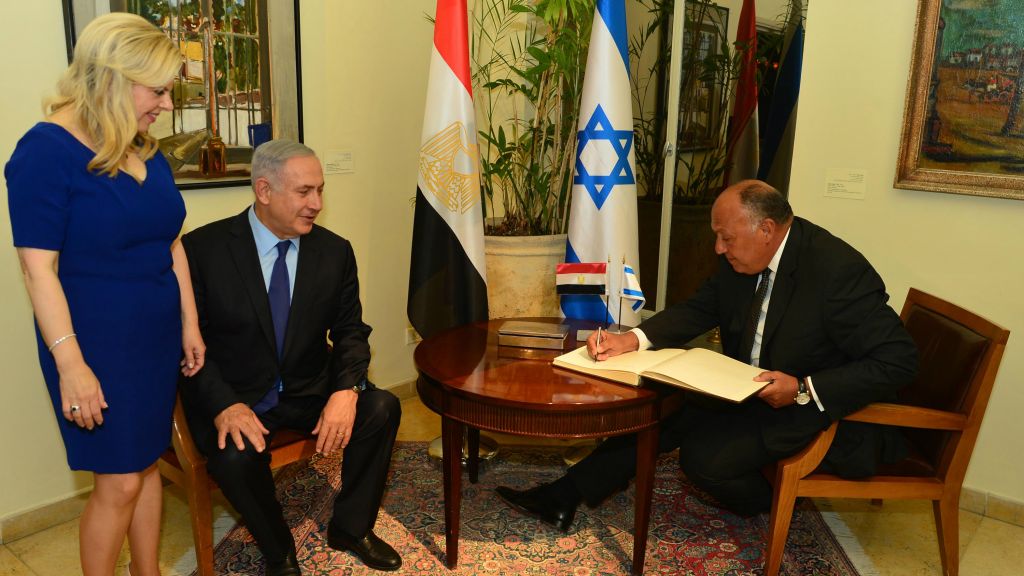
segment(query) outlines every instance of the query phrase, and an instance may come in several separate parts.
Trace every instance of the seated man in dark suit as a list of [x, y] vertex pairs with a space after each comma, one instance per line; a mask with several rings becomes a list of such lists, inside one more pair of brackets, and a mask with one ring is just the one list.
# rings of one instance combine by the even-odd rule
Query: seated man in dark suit
[[273, 141], [257, 147], [252, 160], [253, 205], [236, 216], [209, 224], [184, 236], [202, 332], [208, 347], [206, 369], [181, 384], [186, 413], [197, 447], [208, 457], [208, 470], [253, 535], [267, 562], [267, 575], [299, 575], [295, 544], [276, 498], [267, 447], [272, 436], [283, 427], [316, 434], [318, 453], [343, 449], [342, 484], [328, 528], [327, 541], [332, 548], [351, 551], [372, 569], [393, 570], [401, 566], [401, 557], [373, 533], [401, 414], [398, 398], [367, 381], [370, 327], [362, 321], [355, 255], [348, 241], [313, 223], [322, 207], [324, 180], [320, 163], [312, 150], [295, 142]]
[[[715, 327], [720, 327], [724, 354], [765, 369], [755, 380], [768, 383], [755, 397], [737, 405], [691, 393], [681, 410], [661, 423], [659, 451], [679, 450], [680, 465], [690, 482], [714, 497], [722, 505], [746, 516], [768, 510], [771, 502], [771, 486], [761, 474], [762, 467], [798, 452], [830, 423], [874, 401], [893, 401], [896, 390], [912, 381], [917, 371], [916, 346], [889, 304], [883, 280], [860, 253], [825, 230], [801, 218], [794, 217], [790, 205], [778, 191], [761, 181], [747, 180], [727, 188], [711, 209], [719, 270], [690, 299], [658, 313], [632, 331], [621, 335], [606, 334], [598, 344], [595, 333], [587, 342], [589, 353], [598, 360], [639, 349], [677, 347]], [[502, 487], [497, 492], [514, 507], [567, 531], [580, 501], [594, 505], [626, 486], [635, 474], [636, 450], [635, 437], [610, 438], [555, 482], [523, 491]], [[872, 471], [880, 454], [895, 457], [905, 448], [895, 430], [842, 423], [826, 462], [838, 475], [866, 475]]]

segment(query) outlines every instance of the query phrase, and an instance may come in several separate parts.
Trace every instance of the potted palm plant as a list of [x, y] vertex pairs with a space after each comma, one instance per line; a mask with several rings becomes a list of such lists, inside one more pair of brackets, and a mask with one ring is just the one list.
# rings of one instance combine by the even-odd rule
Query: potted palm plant
[[477, 108], [481, 169], [480, 174], [486, 225], [485, 238], [491, 317], [555, 315], [558, 309], [554, 286], [554, 265], [563, 259], [581, 93], [595, 0], [478, 0], [473, 13], [472, 47], [473, 85]]

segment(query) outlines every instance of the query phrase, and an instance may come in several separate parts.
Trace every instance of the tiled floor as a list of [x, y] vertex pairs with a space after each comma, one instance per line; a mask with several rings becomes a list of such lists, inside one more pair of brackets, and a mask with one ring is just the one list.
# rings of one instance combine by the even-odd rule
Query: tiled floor
[[[831, 507], [847, 525], [881, 576], [929, 576], [942, 574], [930, 503], [889, 501], [880, 509], [867, 502], [842, 500], [822, 503], [822, 507]], [[961, 563], [961, 576], [1007, 576], [1021, 574], [1024, 563], [1024, 528], [961, 510], [960, 522]], [[79, 574], [78, 562], [77, 519], [5, 545], [0, 545], [0, 576], [63, 576]], [[162, 537], [161, 559], [164, 576], [175, 576], [182, 573], [178, 567], [188, 563], [192, 548], [191, 531], [183, 495], [175, 486], [165, 488], [165, 510]], [[441, 420], [414, 398], [403, 401], [403, 420], [399, 440], [431, 440], [439, 434]], [[228, 511], [219, 506], [225, 527], [232, 523]], [[123, 555], [119, 574], [123, 574], [128, 558], [126, 551]], [[500, 437], [501, 443], [520, 439]]]

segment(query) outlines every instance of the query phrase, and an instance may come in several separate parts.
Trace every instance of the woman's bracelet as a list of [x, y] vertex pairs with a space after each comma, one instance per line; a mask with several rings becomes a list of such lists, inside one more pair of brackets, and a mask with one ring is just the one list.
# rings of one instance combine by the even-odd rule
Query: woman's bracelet
[[71, 338], [76, 337], [76, 333], [70, 333], [57, 339], [48, 347], [48, 351], [51, 352], [59, 345]]

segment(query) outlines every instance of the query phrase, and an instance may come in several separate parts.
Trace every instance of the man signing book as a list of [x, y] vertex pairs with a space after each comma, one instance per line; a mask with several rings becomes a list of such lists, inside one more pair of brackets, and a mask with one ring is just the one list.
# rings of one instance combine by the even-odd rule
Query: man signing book
[[[587, 341], [588, 352], [599, 361], [624, 353], [649, 348], [678, 347], [719, 326], [725, 355], [764, 369], [755, 379], [769, 384], [739, 405], [690, 392], [683, 408], [660, 423], [659, 452], [679, 449], [679, 465], [690, 481], [727, 508], [747, 516], [769, 510], [772, 491], [760, 468], [796, 453], [833, 422], [873, 402], [893, 400], [898, 389], [912, 381], [917, 372], [917, 349], [889, 302], [883, 280], [861, 253], [824, 229], [794, 215], [786, 198], [762, 181], [745, 180], [725, 189], [712, 207], [712, 227], [716, 235], [715, 250], [720, 260], [716, 273], [690, 299], [661, 311], [627, 334], [593, 334]], [[636, 473], [636, 436], [609, 438], [558, 480], [522, 491], [500, 486], [497, 493], [513, 507], [567, 532], [581, 500], [593, 506], [627, 485]], [[907, 450], [897, 431], [874, 425], [843, 422], [823, 465], [842, 477], [870, 476], [880, 459], [896, 460]]]

